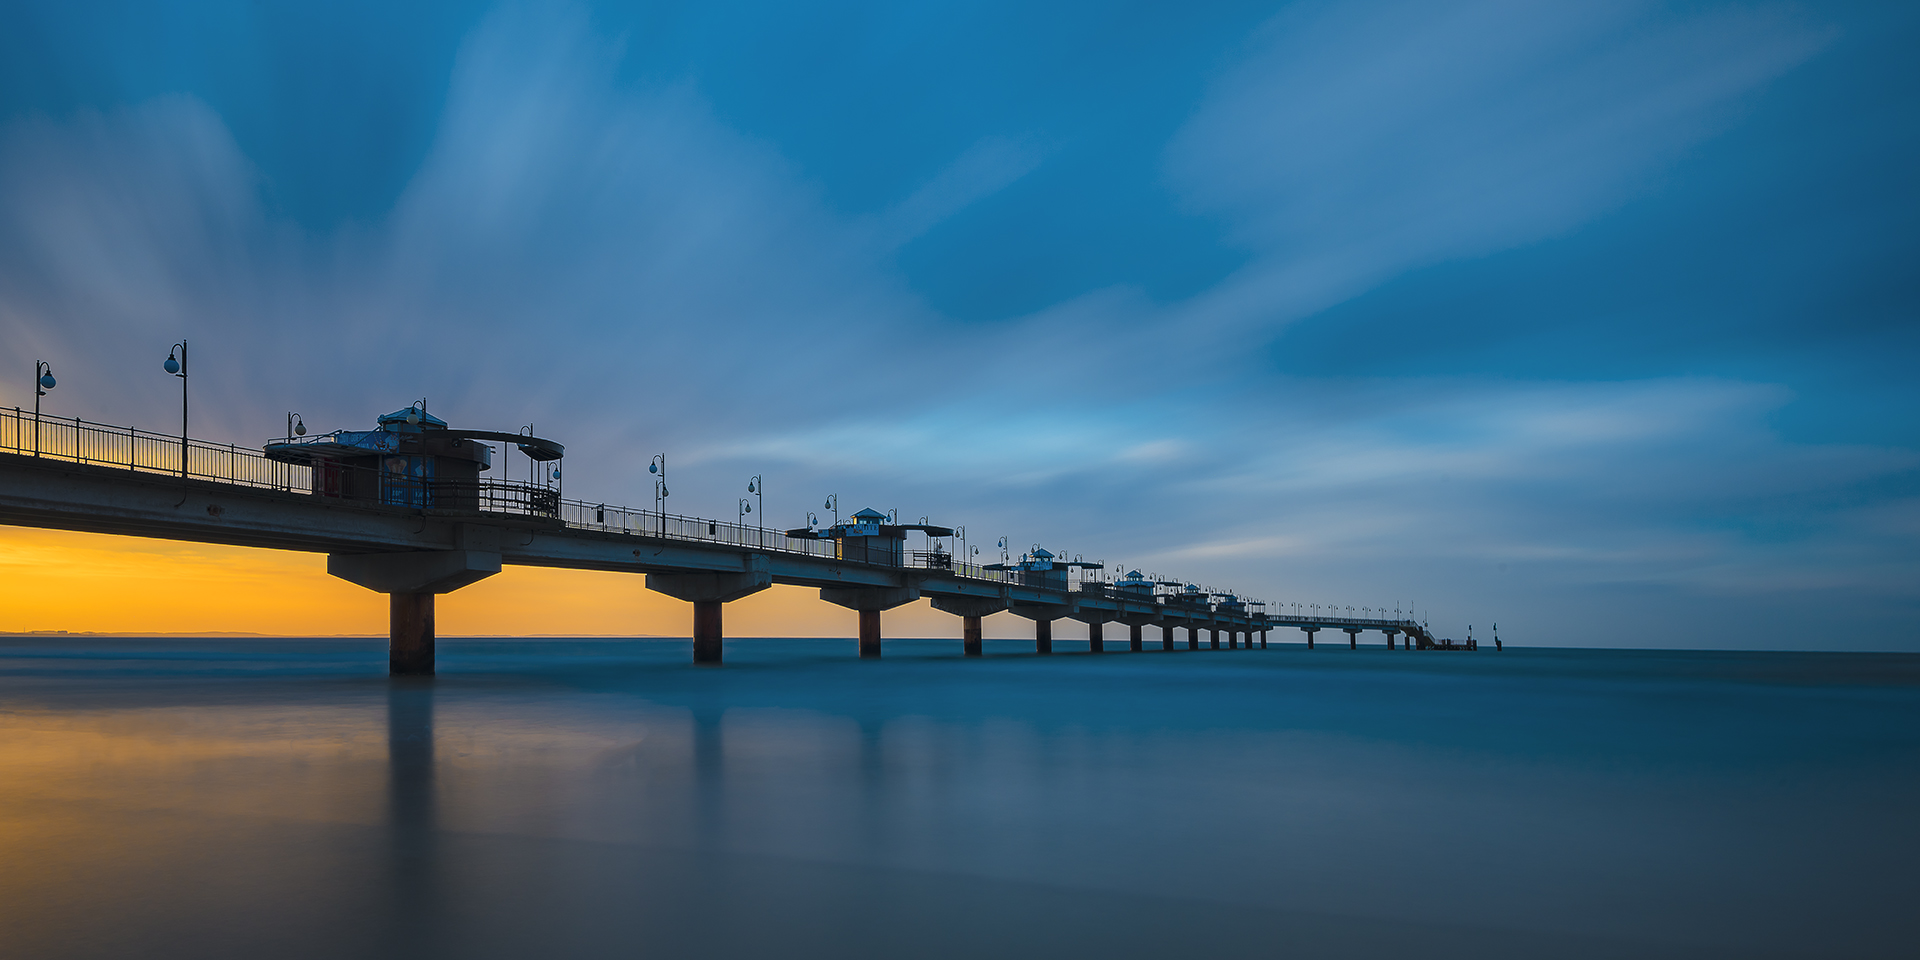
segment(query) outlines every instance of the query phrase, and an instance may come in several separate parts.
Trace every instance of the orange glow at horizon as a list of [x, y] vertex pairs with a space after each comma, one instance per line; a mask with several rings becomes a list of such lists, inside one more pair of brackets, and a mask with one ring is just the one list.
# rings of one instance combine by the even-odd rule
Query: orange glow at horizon
[[[143, 633], [254, 633], [277, 636], [386, 635], [388, 607], [383, 596], [327, 575], [324, 554], [0, 526], [0, 632]], [[645, 589], [641, 575], [510, 566], [497, 575], [438, 599], [435, 632], [440, 636], [688, 636], [692, 605]], [[856, 613], [821, 601], [814, 589], [779, 585], [725, 606], [725, 634], [737, 637], [852, 637], [856, 631]], [[885, 634], [897, 637], [960, 637], [960, 619], [937, 611], [922, 600], [885, 613]], [[999, 613], [984, 624], [989, 637], [1031, 637], [1030, 623]]]

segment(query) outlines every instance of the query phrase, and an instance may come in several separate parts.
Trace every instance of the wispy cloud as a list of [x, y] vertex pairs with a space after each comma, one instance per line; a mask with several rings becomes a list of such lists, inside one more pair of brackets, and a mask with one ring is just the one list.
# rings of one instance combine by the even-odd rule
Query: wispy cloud
[[1920, 526], [1905, 485], [1920, 465], [1909, 448], [1785, 437], [1772, 424], [1796, 395], [1768, 376], [1661, 375], [1586, 383], [1431, 375], [1370, 379], [1277, 377], [1265, 355], [1286, 325], [1428, 265], [1554, 241], [1642, 197], [1837, 34], [1781, 7], [1723, 7], [1679, 15], [1649, 4], [1308, 4], [1273, 18], [1241, 47], [1192, 63], [1199, 99], [1150, 170], [1111, 203], [1145, 211], [1170, 184], [1189, 211], [1214, 219], [1249, 265], [1192, 296], [1155, 299], [1141, 282], [1086, 289], [1023, 317], [964, 324], [933, 309], [895, 262], [900, 251], [1060, 171], [1075, 156], [1072, 125], [1033, 114], [991, 118], [990, 133], [960, 139], [902, 195], [866, 211], [838, 210], [807, 166], [778, 140], [733, 121], [695, 69], [636, 81], [625, 44], [580, 6], [503, 6], [463, 40], [426, 157], [384, 216], [319, 233], [301, 229], [262, 200], [270, 181], [207, 100], [181, 93], [105, 108], [11, 118], [0, 131], [0, 351], [16, 369], [32, 354], [57, 361], [59, 414], [170, 427], [177, 384], [157, 371], [174, 337], [195, 339], [197, 431], [248, 443], [275, 431], [285, 408], [324, 428], [354, 425], [420, 396], [461, 422], [509, 428], [531, 420], [576, 451], [568, 491], [638, 501], [647, 456], [672, 453], [677, 510], [725, 514], [747, 474], [769, 476], [771, 521], [794, 522], [825, 493], [1015, 536], [1272, 597], [1439, 598], [1512, 610], [1501, 622], [1551, 624], [1578, 609], [1589, 641], [1644, 619], [1609, 606], [1617, 590], [1670, 591], [1669, 609], [1804, 591], [1866, 591], [1883, 615], [1909, 596]]

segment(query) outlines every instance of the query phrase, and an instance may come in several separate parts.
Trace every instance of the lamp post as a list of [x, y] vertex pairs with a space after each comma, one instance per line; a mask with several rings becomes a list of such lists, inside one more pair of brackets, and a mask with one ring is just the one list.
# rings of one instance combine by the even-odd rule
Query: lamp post
[[753, 504], [751, 500], [747, 498], [739, 498], [737, 502], [737, 526], [744, 529], [744, 514], [753, 512]]
[[179, 378], [182, 385], [181, 477], [186, 478], [188, 473], [188, 400], [187, 381], [188, 377], [187, 354], [187, 341], [184, 339], [174, 345], [162, 366], [166, 372]]
[[837, 494], [830, 494], [824, 503], [823, 508], [832, 511], [834, 519], [834, 526], [839, 526], [839, 519], [837, 499]]
[[748, 492], [755, 496], [757, 504], [760, 508], [757, 527], [758, 531], [758, 545], [765, 546], [764, 524], [764, 482], [761, 475], [755, 475], [749, 480]]
[[[305, 436], [307, 429], [300, 414], [289, 411], [286, 416], [287, 428], [285, 436], [285, 442], [291, 443], [296, 436]], [[283, 478], [283, 485], [291, 491], [292, 463], [281, 463], [279, 465]]]
[[35, 379], [34, 456], [40, 456], [40, 433], [39, 424], [41, 413], [41, 397], [45, 397], [46, 391], [56, 386], [56, 380], [51, 373], [50, 365], [43, 361], [36, 361]]
[[666, 460], [665, 453], [654, 455], [649, 464], [649, 473], [654, 475], [654, 489], [659, 536], [664, 536], [664, 506], [669, 493], [666, 483]]

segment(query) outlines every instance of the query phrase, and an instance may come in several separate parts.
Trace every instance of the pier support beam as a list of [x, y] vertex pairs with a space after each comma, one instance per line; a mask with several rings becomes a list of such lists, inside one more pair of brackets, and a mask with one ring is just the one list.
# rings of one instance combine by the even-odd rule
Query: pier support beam
[[434, 593], [394, 593], [390, 595], [390, 675], [432, 675], [435, 671]]
[[500, 553], [481, 550], [448, 550], [369, 554], [331, 554], [328, 558], [328, 574], [390, 596], [390, 634], [389, 675], [432, 675], [435, 671], [434, 595], [462, 588], [501, 571]]
[[1104, 623], [1097, 621], [1089, 621], [1089, 633], [1090, 653], [1104, 653]]
[[1208, 629], [1210, 649], [1216, 650], [1220, 649], [1220, 632], [1216, 627]]
[[693, 620], [692, 637], [694, 662], [716, 664], [723, 661], [723, 603], [718, 600], [695, 600], [693, 604]]
[[1050, 604], [1015, 604], [1008, 608], [1016, 615], [1035, 621], [1035, 651], [1039, 654], [1050, 654], [1052, 650], [1052, 621], [1069, 617], [1074, 612], [1070, 606]]
[[1343, 631], [1349, 633], [1350, 643], [1350, 649], [1357, 649], [1357, 636], [1360, 631], [1356, 629], [1347, 628]]
[[1162, 647], [1164, 651], [1173, 651], [1175, 647], [1174, 633], [1176, 628], [1162, 623], [1161, 628], [1161, 633]]
[[1307, 640], [1307, 648], [1310, 650], [1314, 649], [1315, 641], [1315, 634], [1319, 628], [1317, 627], [1301, 627], [1302, 631], [1306, 634]]
[[1390, 629], [1384, 631], [1387, 639], [1387, 648], [1389, 651], [1396, 649], [1396, 637], [1397, 631]]
[[1129, 624], [1129, 640], [1131, 652], [1141, 652], [1143, 649], [1143, 625], [1137, 623]]
[[693, 604], [693, 663], [716, 665], [723, 661], [723, 628], [722, 605], [766, 589], [771, 583], [767, 555], [752, 554], [742, 558], [743, 570], [738, 571], [673, 574], [647, 574], [646, 588]]
[[920, 593], [916, 587], [866, 587], [844, 588], [833, 587], [820, 589], [821, 600], [858, 611], [859, 656], [863, 658], [877, 658], [881, 656], [881, 612], [919, 599]]
[[937, 596], [930, 598], [931, 605], [937, 610], [962, 617], [963, 626], [963, 656], [977, 657], [983, 655], [982, 633], [982, 617], [1008, 609], [1007, 601], [1000, 598], [968, 597], [946, 597]]

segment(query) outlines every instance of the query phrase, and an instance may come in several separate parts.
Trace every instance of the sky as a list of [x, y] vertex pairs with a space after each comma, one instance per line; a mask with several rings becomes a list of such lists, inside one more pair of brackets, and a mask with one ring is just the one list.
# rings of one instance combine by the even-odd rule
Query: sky
[[[732, 518], [749, 476], [765, 476], [768, 524], [796, 527], [827, 498], [967, 527], [974, 545], [1008, 541], [1291, 603], [1417, 610], [1439, 632], [1542, 645], [1920, 650], [1920, 180], [1911, 173], [1920, 137], [1920, 7], [1902, 3], [1374, 2], [1246, 3], [38, 3], [0, 2], [0, 370], [0, 400], [30, 405], [29, 363], [54, 365], [48, 414], [168, 431], [179, 383], [159, 369], [173, 341], [191, 340], [195, 436], [258, 446], [296, 410], [314, 430], [359, 429], [416, 399], [463, 427], [535, 430], [568, 444], [568, 496], [649, 503], [648, 459], [668, 455], [675, 513]], [[0, 528], [0, 629], [385, 632], [381, 598], [325, 576], [323, 557]], [[515, 569], [440, 601], [441, 633], [686, 634], [688, 606], [645, 592], [635, 576]], [[781, 587], [729, 608], [731, 634], [847, 636], [854, 614]], [[957, 637], [958, 624], [920, 605], [888, 614], [890, 634]], [[1030, 636], [1030, 625], [1000, 614], [989, 635]]]

